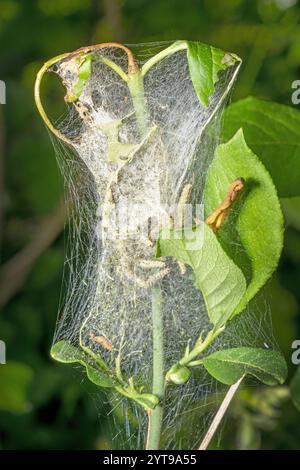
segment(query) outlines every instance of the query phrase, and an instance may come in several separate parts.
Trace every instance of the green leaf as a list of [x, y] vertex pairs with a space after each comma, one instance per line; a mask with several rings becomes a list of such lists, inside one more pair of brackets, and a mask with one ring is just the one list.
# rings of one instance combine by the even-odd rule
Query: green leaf
[[66, 99], [69, 101], [76, 101], [81, 95], [83, 91], [90, 76], [92, 69], [92, 56], [91, 54], [87, 54], [84, 58], [82, 62], [79, 66], [78, 73], [78, 79], [70, 93], [68, 93]]
[[9, 363], [0, 366], [0, 409], [3, 410], [16, 413], [22, 413], [27, 411], [30, 409], [30, 405], [27, 400], [27, 391], [29, 384], [32, 379], [33, 375], [32, 369], [23, 363], [15, 362], [8, 362]]
[[300, 413], [300, 365], [292, 379], [290, 386], [291, 396], [293, 402], [295, 406], [298, 410]]
[[223, 140], [226, 141], [232, 137], [239, 128], [243, 128], [246, 141], [249, 146], [257, 155], [264, 164], [269, 172], [274, 182], [280, 197], [300, 196], [300, 111], [284, 105], [264, 101], [250, 97], [232, 104], [225, 112], [223, 135]]
[[253, 376], [262, 382], [267, 385], [275, 385], [284, 383], [287, 376], [287, 365], [281, 353], [272, 350], [246, 347], [227, 349], [213, 353], [202, 360], [202, 363], [211, 376], [219, 381], [227, 385], [231, 385], [237, 382], [242, 376], [247, 374]]
[[108, 388], [115, 387], [117, 383], [109, 374], [108, 371], [106, 371], [97, 366], [90, 364], [90, 359], [85, 352], [80, 350], [72, 345], [66, 341], [62, 340], [53, 345], [51, 349], [51, 356], [56, 360], [63, 363], [78, 363], [85, 367], [88, 378], [95, 384], [99, 386]]
[[214, 158], [208, 172], [204, 195], [204, 202], [206, 215], [210, 214], [221, 202], [227, 193], [230, 184], [236, 179], [242, 176], [245, 180], [245, 187], [241, 196], [235, 205], [235, 210], [231, 210], [230, 216], [218, 234], [219, 239], [228, 254], [242, 270], [247, 280], [247, 289], [243, 298], [235, 310], [233, 316], [241, 312], [271, 276], [277, 266], [283, 246], [283, 218], [275, 187], [269, 174], [257, 157], [246, 145], [242, 130], [239, 130], [229, 142], [218, 147]]
[[200, 102], [204, 106], [208, 106], [210, 96], [213, 94], [215, 86], [219, 79], [219, 73], [224, 70], [233, 65], [241, 60], [236, 55], [228, 53], [208, 45], [197, 42], [186, 41], [188, 49], [187, 56], [190, 74], [192, 82]]
[[211, 229], [206, 224], [202, 223], [193, 230], [171, 230], [169, 235], [167, 231], [163, 230], [160, 235], [157, 247], [158, 255], [163, 256], [171, 256], [184, 263], [192, 267], [194, 274], [194, 279], [196, 287], [202, 292], [206, 306], [208, 315], [212, 323], [220, 327], [224, 325], [241, 300], [246, 290], [246, 283], [242, 272], [227, 255], [221, 246], [216, 236]]

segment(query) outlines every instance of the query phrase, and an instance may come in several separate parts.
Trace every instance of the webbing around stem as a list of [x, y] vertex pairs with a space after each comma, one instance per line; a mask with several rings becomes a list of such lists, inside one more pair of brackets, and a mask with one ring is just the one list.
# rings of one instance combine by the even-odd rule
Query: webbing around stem
[[90, 46], [83, 47], [71, 53], [65, 53], [55, 57], [46, 62], [39, 71], [36, 78], [34, 90], [34, 96], [37, 108], [43, 120], [51, 132], [57, 137], [66, 143], [71, 144], [73, 143], [53, 125], [46, 112], [41, 99], [41, 85], [43, 77], [50, 67], [64, 59], [68, 59], [100, 49], [113, 47], [121, 49], [126, 52], [128, 60], [128, 75], [116, 64], [113, 63], [113, 68], [109, 61], [105, 61], [106, 65], [111, 67], [116, 72], [120, 75], [123, 80], [127, 81], [128, 77], [129, 76], [138, 72], [139, 68], [136, 62], [132, 52], [127, 46], [114, 42], [109, 42]]

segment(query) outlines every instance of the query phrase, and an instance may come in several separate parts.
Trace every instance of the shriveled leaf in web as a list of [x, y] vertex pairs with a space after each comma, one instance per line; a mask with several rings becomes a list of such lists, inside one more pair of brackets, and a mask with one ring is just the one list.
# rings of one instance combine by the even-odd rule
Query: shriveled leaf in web
[[204, 194], [205, 208], [206, 215], [211, 214], [224, 198], [231, 182], [240, 177], [245, 179], [245, 188], [242, 196], [238, 200], [227, 221], [218, 233], [218, 237], [223, 247], [231, 258], [242, 270], [247, 280], [247, 289], [242, 299], [233, 312], [233, 316], [241, 312], [271, 276], [277, 266], [283, 246], [283, 218], [275, 187], [269, 174], [255, 154], [250, 150], [245, 141], [242, 130], [239, 130], [229, 142], [218, 147], [212, 163], [208, 171]]
[[95, 384], [99, 386], [108, 388], [115, 387], [118, 383], [107, 373], [109, 372], [94, 366], [90, 364], [90, 360], [86, 354], [69, 343], [69, 342], [63, 340], [58, 342], [52, 347], [51, 352], [51, 356], [56, 360], [63, 363], [78, 363], [84, 366], [87, 375], [90, 380]]
[[300, 366], [298, 366], [298, 367], [295, 374], [292, 379], [290, 386], [291, 397], [293, 402], [295, 406], [298, 410], [300, 413]]
[[[203, 224], [192, 230], [179, 230], [171, 231], [168, 237], [168, 233], [162, 232], [158, 241], [158, 255], [175, 257], [178, 260], [192, 267], [194, 275], [195, 286], [202, 292], [206, 306], [208, 315], [212, 323], [220, 327], [224, 325], [245, 294], [246, 286], [246, 282], [242, 272], [226, 254], [212, 230], [207, 225]], [[199, 247], [195, 248], [191, 247], [191, 240], [202, 240], [203, 242]]]
[[74, 101], [78, 99], [82, 93], [91, 74], [92, 68], [92, 56], [91, 54], [87, 54], [82, 60], [83, 61], [79, 64], [78, 73], [78, 78], [72, 90], [68, 93], [66, 97], [67, 101]]
[[187, 41], [188, 52], [187, 53], [188, 62], [191, 79], [200, 102], [204, 106], [208, 106], [210, 96], [214, 93], [215, 85], [219, 79], [219, 73], [225, 70], [229, 67], [240, 61], [240, 60], [236, 55], [228, 53], [206, 44], [191, 41]]
[[118, 119], [107, 123], [102, 124], [98, 126], [101, 132], [103, 132], [106, 136], [108, 140], [108, 145], [107, 160], [111, 162], [118, 163], [123, 162], [128, 159], [133, 152], [138, 149], [138, 145], [134, 144], [119, 142], [119, 129], [122, 123], [122, 120]]
[[245, 139], [248, 145], [256, 154], [267, 168], [274, 182], [280, 197], [300, 196], [300, 115], [299, 111], [291, 107], [275, 103], [264, 101], [251, 97], [245, 99], [232, 104], [226, 109], [224, 118], [223, 139], [225, 142], [229, 139], [236, 133], [239, 128], [243, 128]]
[[0, 365], [0, 409], [3, 410], [15, 413], [24, 413], [30, 409], [30, 405], [28, 401], [27, 391], [30, 382], [33, 376], [33, 370], [25, 364], [11, 361], [4, 365]]
[[222, 383], [229, 385], [236, 383], [243, 375], [251, 375], [267, 385], [277, 385], [285, 382], [287, 375], [287, 366], [283, 357], [280, 352], [265, 349], [245, 347], [235, 348], [218, 351], [204, 358], [202, 363], [210, 375]]

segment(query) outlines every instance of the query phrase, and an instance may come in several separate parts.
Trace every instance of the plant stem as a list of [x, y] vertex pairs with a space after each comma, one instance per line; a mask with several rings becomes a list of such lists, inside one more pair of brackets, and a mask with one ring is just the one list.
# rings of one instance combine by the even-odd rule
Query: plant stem
[[195, 347], [193, 349], [189, 354], [184, 356], [179, 362], [180, 365], [184, 366], [188, 365], [196, 358], [205, 351], [220, 334], [224, 331], [224, 327], [222, 327], [216, 330], [214, 329], [210, 331], [209, 331], [204, 341], [198, 340]]
[[144, 91], [143, 78], [139, 69], [133, 73], [128, 74], [128, 79], [127, 84], [130, 92], [139, 130], [141, 136], [144, 136], [149, 126], [149, 118], [148, 113], [145, 106], [145, 98]]
[[[165, 388], [164, 365], [164, 345], [162, 301], [161, 287], [157, 285], [152, 288], [151, 294], [152, 306], [152, 326], [153, 348], [153, 368], [152, 393], [159, 398], [159, 403], [153, 410], [149, 410], [148, 435], [147, 434], [146, 450], [155, 450], [159, 449], [163, 415], [163, 403]], [[127, 83], [131, 96], [139, 130], [141, 137], [145, 136], [148, 130], [150, 122], [148, 112], [145, 105], [145, 98], [142, 72], [138, 69], [128, 74], [128, 79]]]
[[147, 439], [146, 450], [158, 450], [159, 448], [163, 414], [163, 407], [162, 403], [164, 396], [165, 387], [164, 370], [164, 343], [163, 326], [162, 303], [162, 296], [160, 286], [154, 286], [152, 290], [152, 309], [153, 341], [153, 382], [152, 393], [159, 398], [160, 402], [155, 408], [149, 412], [149, 416], [148, 435]]
[[[152, 307], [152, 325], [153, 347], [153, 374], [152, 393], [159, 398], [159, 403], [153, 410], [149, 410], [148, 432], [146, 446], [146, 450], [155, 450], [159, 449], [163, 415], [163, 403], [165, 388], [164, 359], [164, 345], [162, 301], [162, 293], [159, 285], [155, 285], [152, 289], [151, 293]], [[128, 79], [127, 83], [131, 96], [137, 121], [138, 128], [142, 138], [145, 136], [149, 128], [150, 119], [146, 108], [145, 101], [143, 78], [141, 71], [138, 69], [128, 74]]]
[[103, 56], [98, 56], [100, 57], [94, 56], [94, 60], [98, 60], [109, 67], [115, 72], [116, 72], [126, 83], [128, 79], [128, 75], [116, 64], [111, 60]]
[[152, 67], [165, 58], [179, 51], [187, 49], [187, 45], [186, 41], [177, 41], [170, 46], [149, 59], [143, 66], [142, 69], [142, 75], [145, 76]]
[[34, 96], [36, 105], [39, 112], [43, 120], [46, 125], [54, 135], [68, 144], [72, 144], [72, 142], [62, 134], [59, 130], [54, 127], [49, 118], [43, 106], [40, 93], [41, 83], [44, 76], [50, 67], [52, 65], [58, 62], [63, 59], [68, 57], [68, 53], [62, 54], [51, 59], [45, 63], [39, 71], [36, 78], [34, 90]]

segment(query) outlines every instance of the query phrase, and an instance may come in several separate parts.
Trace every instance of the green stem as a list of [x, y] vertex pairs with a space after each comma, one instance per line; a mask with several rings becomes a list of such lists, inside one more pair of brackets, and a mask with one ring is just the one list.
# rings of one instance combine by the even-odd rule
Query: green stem
[[60, 139], [64, 141], [69, 144], [73, 143], [68, 139], [57, 129], [53, 125], [48, 117], [41, 100], [41, 96], [40, 92], [41, 84], [43, 78], [45, 74], [52, 65], [58, 62], [63, 59], [68, 57], [69, 53], [65, 53], [55, 57], [46, 62], [39, 71], [36, 78], [34, 90], [34, 96], [36, 105], [39, 112], [44, 122], [53, 134]]
[[96, 60], [100, 61], [104, 64], [109, 67], [115, 72], [126, 82], [128, 81], [128, 75], [115, 63], [111, 60], [103, 56], [98, 56], [94, 55], [93, 57], [95, 61]]
[[177, 41], [170, 46], [149, 59], [143, 66], [142, 69], [142, 76], [145, 76], [149, 71], [152, 67], [165, 58], [179, 51], [181, 51], [187, 49], [187, 45], [186, 41]]
[[224, 331], [224, 327], [223, 327], [216, 330], [214, 329], [208, 332], [208, 333], [206, 337], [202, 342], [201, 337], [200, 337], [196, 343], [196, 345], [190, 353], [185, 355], [184, 356], [179, 362], [179, 364], [183, 366], [187, 366], [196, 358], [206, 350], [220, 334]]
[[[153, 377], [152, 394], [159, 398], [159, 403], [153, 410], [149, 410], [149, 414], [148, 433], [146, 447], [147, 450], [154, 450], [159, 449], [163, 415], [163, 403], [165, 388], [164, 365], [164, 346], [163, 323], [162, 300], [161, 288], [157, 285], [152, 288], [152, 324], [153, 346]], [[128, 80], [127, 84], [131, 95], [138, 126], [141, 136], [145, 136], [149, 128], [150, 120], [145, 104], [145, 100], [143, 78], [141, 71], [138, 69], [133, 72], [128, 74]]]
[[159, 449], [162, 424], [163, 414], [163, 407], [162, 402], [164, 398], [165, 387], [164, 368], [164, 343], [163, 326], [162, 303], [162, 296], [160, 286], [155, 286], [152, 290], [152, 313], [153, 335], [153, 384], [152, 393], [159, 398], [160, 402], [155, 408], [149, 412], [149, 418], [148, 435], [146, 449], [149, 450], [155, 450]]
[[143, 79], [141, 72], [138, 70], [128, 75], [128, 79], [127, 83], [131, 96], [139, 130], [142, 137], [146, 132], [149, 126], [149, 118], [148, 113], [145, 106], [145, 99]]
[[198, 338], [194, 347], [190, 352], [188, 347], [183, 357], [169, 369], [165, 377], [166, 384], [168, 384], [170, 381], [179, 384], [185, 383], [189, 378], [189, 372], [183, 369], [189, 368], [200, 365], [202, 363], [201, 359], [197, 359], [200, 355], [204, 353], [206, 350], [214, 341], [224, 330], [224, 326], [219, 328], [215, 328], [208, 333], [204, 340], [202, 340], [202, 335]]

